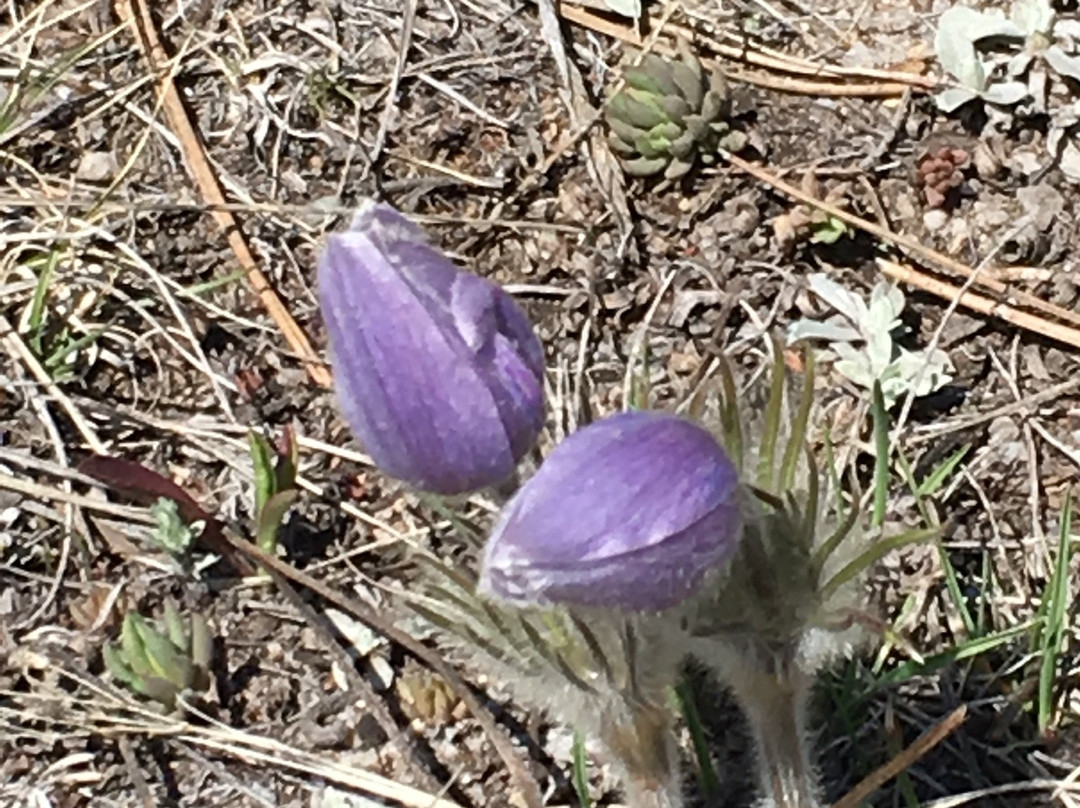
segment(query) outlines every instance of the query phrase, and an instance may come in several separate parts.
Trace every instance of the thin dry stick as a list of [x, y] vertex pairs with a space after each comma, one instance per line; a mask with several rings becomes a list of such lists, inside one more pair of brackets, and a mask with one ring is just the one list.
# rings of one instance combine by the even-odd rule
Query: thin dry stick
[[[225, 208], [213, 207], [211, 214], [226, 238], [242, 269], [246, 272], [250, 285], [292, 349], [304, 363], [311, 380], [324, 387], [331, 386], [331, 375], [304, 333], [271, 286], [266, 276], [258, 267], [235, 216]], [[167, 72], [158, 83], [158, 91], [168, 120], [180, 141], [189, 167], [205, 202], [218, 207], [226, 202], [222, 187], [211, 165], [185, 106]], [[168, 62], [168, 56], [159, 38], [147, 0], [116, 0], [116, 10], [121, 20], [132, 27], [135, 38], [154, 74], [158, 75]]]
[[1013, 325], [1080, 349], [1080, 331], [1046, 320], [975, 293], [965, 291], [959, 287], [930, 277], [907, 266], [883, 259], [876, 259], [879, 268], [887, 277], [910, 285], [948, 301], [958, 301], [959, 305], [982, 314], [999, 318]]
[[491, 713], [454, 669], [436, 653], [362, 603], [346, 596], [227, 530], [222, 530], [223, 534], [228, 542], [259, 565], [310, 590], [394, 643], [443, 678], [469, 710], [485, 732], [517, 784], [528, 808], [543, 808], [541, 789], [535, 779], [517, 757], [512, 744], [496, 723]]
[[924, 733], [895, 757], [859, 782], [843, 797], [833, 804], [832, 808], [858, 808], [862, 801], [891, 779], [908, 769], [960, 727], [966, 719], [967, 707], [963, 705], [956, 709]]
[[[824, 212], [829, 215], [897, 247], [908, 251], [945, 271], [969, 279], [975, 271], [965, 264], [926, 246], [913, 237], [895, 232], [824, 201], [781, 179], [760, 166], [749, 162], [735, 155], [726, 155], [732, 165], [790, 197]], [[978, 285], [1002, 297], [1009, 303], [1019, 305], [1039, 311], [1051, 317], [1080, 327], [1080, 314], [1047, 302], [1029, 293], [1013, 289], [991, 277], [980, 276], [975, 279]]]
[[[817, 81], [786, 76], [771, 76], [752, 72], [725, 70], [725, 74], [732, 79], [779, 91], [805, 94], [831, 96], [880, 97], [900, 96], [913, 82], [923, 87], [927, 80], [917, 75], [918, 82], [909, 81], [911, 74], [893, 73], [890, 81], [877, 81], [869, 83], [842, 83], [827, 80], [830, 74], [826, 68], [809, 69], [792, 62], [739, 47], [727, 46], [713, 40], [708, 40], [709, 48], [727, 58], [781, 71], [821, 75], [826, 79]], [[635, 29], [617, 24], [583, 9], [564, 6], [560, 10], [561, 17], [589, 29], [637, 46], [643, 45], [643, 40]], [[658, 42], [654, 50], [671, 55], [675, 48]], [[707, 66], [710, 60], [702, 60]], [[837, 80], [844, 77], [836, 74]]]
[[71, 400], [55, 383], [33, 353], [27, 346], [5, 317], [0, 314], [0, 339], [4, 344], [12, 358], [19, 360], [24, 364], [36, 380], [66, 413], [89, 447], [97, 453], [104, 453], [106, 448], [94, 429]]

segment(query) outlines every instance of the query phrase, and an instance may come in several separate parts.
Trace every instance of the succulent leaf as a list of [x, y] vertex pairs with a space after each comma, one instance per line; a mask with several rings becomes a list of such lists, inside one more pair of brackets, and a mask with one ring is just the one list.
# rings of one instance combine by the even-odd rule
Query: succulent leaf
[[671, 65], [673, 81], [677, 84], [680, 94], [692, 108], [700, 108], [705, 91], [701, 78], [700, 68], [696, 71], [682, 61]]
[[664, 170], [670, 161], [666, 157], [656, 158], [652, 158], [640, 157], [635, 159], [624, 162], [624, 167], [628, 174], [637, 177], [645, 177], [652, 176], [659, 173]]
[[665, 96], [659, 99], [660, 106], [671, 121], [677, 125], [681, 125], [685, 116], [690, 113], [691, 108], [688, 102], [680, 96]]
[[636, 127], [647, 129], [667, 121], [666, 116], [651, 96], [639, 90], [629, 88], [614, 97], [610, 104], [612, 115]]

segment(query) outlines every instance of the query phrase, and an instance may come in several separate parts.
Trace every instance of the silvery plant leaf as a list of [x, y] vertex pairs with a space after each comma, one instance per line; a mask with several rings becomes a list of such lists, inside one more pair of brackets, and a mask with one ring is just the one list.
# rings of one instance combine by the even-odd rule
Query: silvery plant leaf
[[809, 286], [812, 292], [849, 320], [862, 332], [862, 325], [865, 321], [868, 313], [867, 305], [862, 298], [848, 291], [827, 276], [823, 273], [814, 273], [808, 277]]
[[831, 342], [847, 342], [861, 340], [860, 332], [850, 326], [830, 321], [820, 321], [808, 319], [800, 319], [789, 326], [787, 333], [787, 340], [790, 345], [803, 340], [825, 340]]
[[1080, 58], [1068, 55], [1063, 49], [1056, 45], [1051, 45], [1044, 54], [1046, 61], [1055, 72], [1064, 77], [1080, 82]]
[[939, 350], [931, 352], [923, 351], [913, 352], [902, 350], [896, 363], [901, 377], [905, 380], [908, 389], [914, 389], [915, 396], [924, 396], [936, 391], [951, 381], [951, 362], [947, 354]]
[[602, 0], [603, 4], [610, 10], [616, 13], [636, 20], [641, 17], [642, 11], [642, 7], [641, 0]]
[[835, 365], [836, 370], [855, 384], [866, 389], [872, 389], [876, 376], [871, 367], [869, 359], [865, 352], [861, 351], [846, 343], [839, 343], [833, 346], [839, 358]]
[[984, 16], [966, 7], [955, 7], [949, 9], [941, 16], [935, 38], [935, 52], [942, 69], [954, 77], [966, 88], [978, 92], [985, 88], [985, 70], [975, 48], [973, 21]]
[[893, 284], [885, 281], [877, 283], [871, 293], [869, 308], [869, 327], [876, 332], [881, 330], [891, 332], [901, 325], [899, 317], [903, 310], [905, 304], [903, 293]]
[[1023, 31], [998, 11], [983, 12], [964, 6], [956, 6], [943, 13], [939, 19], [939, 30], [944, 26], [952, 28], [958, 37], [964, 37], [973, 44], [985, 39], [994, 38], [1020, 39], [1024, 37]]
[[973, 100], [979, 98], [979, 93], [963, 87], [946, 88], [944, 91], [935, 96], [935, 103], [939, 110], [946, 113], [951, 113]]
[[1013, 106], [1029, 96], [1029, 90], [1027, 83], [1016, 81], [1008, 81], [990, 85], [980, 94], [984, 101], [1001, 106]]
[[1015, 0], [1010, 11], [1010, 20], [1021, 32], [1026, 37], [1038, 34], [1048, 36], [1053, 31], [1055, 14], [1049, 0]]
[[1006, 73], [1010, 78], [1018, 78], [1027, 72], [1034, 59], [1034, 54], [1025, 51], [1021, 51], [1015, 55], [1007, 62]]

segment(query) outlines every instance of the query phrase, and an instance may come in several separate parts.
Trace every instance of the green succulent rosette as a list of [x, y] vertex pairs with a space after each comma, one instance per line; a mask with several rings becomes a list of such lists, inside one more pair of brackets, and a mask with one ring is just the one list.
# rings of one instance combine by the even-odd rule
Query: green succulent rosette
[[652, 53], [644, 55], [640, 64], [625, 71], [625, 87], [611, 98], [606, 109], [606, 117], [610, 130], [609, 145], [620, 158], [627, 173], [636, 177], [651, 177], [661, 175], [667, 180], [675, 180], [687, 174], [697, 161], [707, 165], [715, 162], [719, 150], [737, 152], [746, 145], [746, 134], [732, 128], [729, 122], [731, 107], [726, 81], [718, 69], [705, 73], [701, 62], [682, 44], [677, 59], [668, 59]]

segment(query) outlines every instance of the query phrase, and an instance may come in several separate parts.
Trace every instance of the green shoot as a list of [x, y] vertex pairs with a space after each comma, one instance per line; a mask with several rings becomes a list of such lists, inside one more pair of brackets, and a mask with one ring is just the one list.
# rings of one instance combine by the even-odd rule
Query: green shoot
[[155, 521], [153, 536], [153, 541], [174, 556], [185, 556], [191, 548], [195, 539], [203, 530], [205, 523], [199, 521], [187, 524], [181, 516], [177, 503], [172, 499], [160, 497], [150, 509]]
[[881, 688], [909, 680], [917, 676], [924, 675], [967, 659], [971, 659], [1008, 644], [1018, 637], [1025, 635], [1038, 625], [1038, 621], [1032, 620], [991, 635], [977, 637], [961, 643], [945, 651], [927, 657], [920, 661], [912, 660], [901, 664], [877, 679], [875, 687]]
[[573, 758], [572, 767], [572, 782], [581, 808], [592, 808], [593, 803], [590, 796], [587, 766], [587, 755], [583, 736], [579, 731], [575, 731], [574, 736], [572, 754]]
[[[957, 575], [946, 548], [939, 535], [935, 542], [950, 599], [957, 611], [969, 637], [979, 637], [977, 623], [971, 614], [960, 587]], [[896, 455], [896, 459], [906, 483], [915, 496], [916, 504], [925, 523], [940, 529], [940, 523], [935, 508], [928, 498], [919, 495], [919, 485], [915, 480], [913, 470], [903, 453], [898, 451]]]
[[720, 793], [720, 783], [709, 748], [692, 689], [685, 676], [675, 688], [675, 694], [689, 731], [696, 761], [696, 769], [701, 792], [707, 799]]
[[1058, 667], [1058, 656], [1062, 648], [1069, 597], [1069, 564], [1071, 557], [1071, 491], [1067, 491], [1062, 513], [1056, 562], [1053, 574], [1046, 588], [1040, 608], [1044, 615], [1040, 638], [1041, 662], [1038, 685], [1038, 703], [1037, 714], [1039, 731], [1045, 735], [1051, 727], [1054, 717], [1055, 680]]
[[298, 459], [298, 449], [291, 429], [287, 428], [278, 446], [272, 446], [265, 436], [253, 430], [249, 434], [249, 451], [252, 459], [254, 480], [256, 540], [259, 547], [270, 554], [276, 551], [280, 528], [287, 512], [297, 498], [296, 483]]
[[874, 489], [874, 501], [871, 524], [879, 529], [884, 523], [889, 484], [889, 461], [890, 449], [888, 419], [882, 388], [879, 381], [875, 381], [872, 394], [872, 418], [875, 448]]

